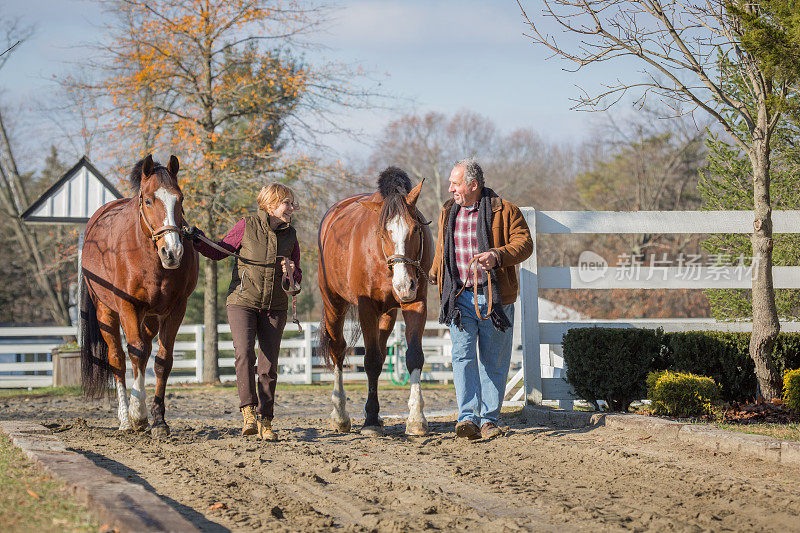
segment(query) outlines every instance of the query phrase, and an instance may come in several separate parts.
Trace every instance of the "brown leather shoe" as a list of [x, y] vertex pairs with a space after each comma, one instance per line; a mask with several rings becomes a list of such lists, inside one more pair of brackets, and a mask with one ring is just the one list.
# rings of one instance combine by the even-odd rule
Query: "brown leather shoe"
[[503, 435], [502, 431], [494, 422], [488, 422], [483, 424], [480, 430], [481, 437], [488, 440], [498, 436]]
[[471, 439], [476, 439], [480, 437], [480, 431], [477, 425], [470, 421], [466, 420], [457, 423], [455, 427], [455, 432], [457, 437], [461, 437]]

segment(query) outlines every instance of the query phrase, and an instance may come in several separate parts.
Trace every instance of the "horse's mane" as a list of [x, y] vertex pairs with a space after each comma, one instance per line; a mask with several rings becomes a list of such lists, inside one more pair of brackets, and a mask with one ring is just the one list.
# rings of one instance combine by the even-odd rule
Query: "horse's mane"
[[385, 228], [388, 221], [398, 215], [405, 216], [417, 217], [415, 213], [411, 213], [407, 204], [405, 198], [411, 190], [411, 180], [405, 171], [395, 166], [390, 166], [380, 173], [378, 181], [378, 190], [384, 199], [383, 206], [380, 215], [380, 227]]
[[[161, 163], [154, 160], [153, 163], [153, 173], [157, 178], [160, 184], [173, 187], [177, 186], [173, 178], [167, 169]], [[132, 168], [129, 174], [128, 180], [130, 185], [134, 192], [138, 194], [140, 189], [143, 165], [146, 158], [141, 158]]]

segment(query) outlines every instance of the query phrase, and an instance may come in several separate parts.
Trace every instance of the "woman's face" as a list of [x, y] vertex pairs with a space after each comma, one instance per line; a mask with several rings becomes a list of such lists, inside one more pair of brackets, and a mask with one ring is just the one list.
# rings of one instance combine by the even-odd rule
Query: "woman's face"
[[276, 207], [272, 208], [269, 212], [270, 215], [277, 218], [286, 223], [291, 223], [293, 213], [295, 209], [294, 200], [291, 196], [283, 199]]

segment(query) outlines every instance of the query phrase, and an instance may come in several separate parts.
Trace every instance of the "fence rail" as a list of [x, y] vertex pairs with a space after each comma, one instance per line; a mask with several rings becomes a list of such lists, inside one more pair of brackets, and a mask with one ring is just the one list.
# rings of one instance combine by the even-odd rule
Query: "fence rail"
[[[75, 327], [1, 327], [0, 332], [0, 388], [39, 387], [52, 385], [52, 362], [48, 359], [52, 349], [62, 344], [58, 337], [77, 335]], [[305, 322], [303, 326], [304, 333], [298, 334], [291, 325], [284, 332], [279, 360], [279, 380], [284, 383], [307, 384], [332, 381], [334, 376], [327, 368], [322, 358], [315, 355], [317, 323]], [[203, 339], [204, 327], [200, 325], [181, 325], [174, 348], [174, 361], [169, 383], [186, 382], [201, 382], [203, 378]], [[448, 328], [436, 322], [428, 321], [422, 343], [426, 363], [421, 376], [424, 381], [452, 382], [451, 349]], [[398, 322], [387, 343], [392, 348], [380, 379], [400, 381], [405, 378], [404, 323]], [[225, 339], [230, 335], [230, 324], [220, 324], [218, 328], [220, 357], [218, 361], [221, 381], [235, 381], [233, 349], [233, 341]], [[366, 375], [362, 370], [364, 356], [357, 353], [346, 357], [344, 379], [350, 381], [366, 381]], [[512, 363], [521, 367], [522, 357], [521, 345], [519, 340], [512, 356]], [[145, 381], [149, 384], [155, 383], [152, 356], [148, 362]], [[359, 337], [354, 348], [363, 348], [363, 338]], [[3, 362], [3, 357], [17, 359], [13, 362]], [[132, 377], [129, 361], [127, 375]], [[153, 353], [157, 353], [158, 347], [154, 342]]]
[[[541, 345], [561, 345], [563, 336], [570, 328], [599, 326], [608, 327], [662, 328], [667, 331], [707, 330], [728, 331], [752, 331], [752, 322], [718, 322], [712, 319], [602, 320], [543, 322], [539, 320], [538, 297], [540, 289], [746, 289], [752, 288], [752, 271], [743, 265], [731, 266], [689, 266], [669, 267], [634, 262], [616, 268], [601, 264], [573, 267], [547, 267], [538, 265], [536, 239], [539, 234], [623, 234], [644, 233], [667, 234], [752, 234], [754, 211], [641, 211], [637, 212], [545, 211], [523, 208], [522, 212], [530, 228], [534, 244], [534, 253], [520, 266], [523, 366], [517, 379], [522, 378], [523, 386], [513, 397], [531, 403], [540, 403], [545, 400], [557, 400], [564, 407], [571, 408], [574, 395], [563, 378], [543, 377], [542, 372]], [[773, 270], [774, 288], [779, 289], [800, 289], [800, 266], [775, 266]], [[773, 211], [773, 233], [800, 233], [800, 211]], [[781, 322], [781, 331], [800, 331], [800, 322]]]

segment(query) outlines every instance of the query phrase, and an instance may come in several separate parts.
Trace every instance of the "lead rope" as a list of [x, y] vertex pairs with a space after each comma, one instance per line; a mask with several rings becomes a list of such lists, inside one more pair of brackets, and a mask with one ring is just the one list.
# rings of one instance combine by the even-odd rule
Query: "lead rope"
[[[473, 277], [474, 303], [476, 316], [481, 320], [486, 320], [490, 318], [493, 309], [492, 286], [492, 282], [490, 272], [486, 271], [489, 295], [487, 299], [488, 307], [487, 315], [483, 317], [480, 312], [478, 302], [478, 263], [476, 265], [477, 257], [473, 257], [468, 264], [468, 270], [472, 271]], [[463, 292], [467, 285], [463, 285], [456, 295], [456, 299]]]
[[294, 264], [288, 258], [279, 256], [278, 258], [282, 259], [282, 265], [287, 263], [287, 268], [284, 272], [281, 282], [281, 287], [287, 295], [291, 296], [292, 302], [292, 322], [296, 324], [299, 332], [303, 332], [302, 326], [297, 317], [297, 295], [301, 289], [295, 285], [294, 275]]

